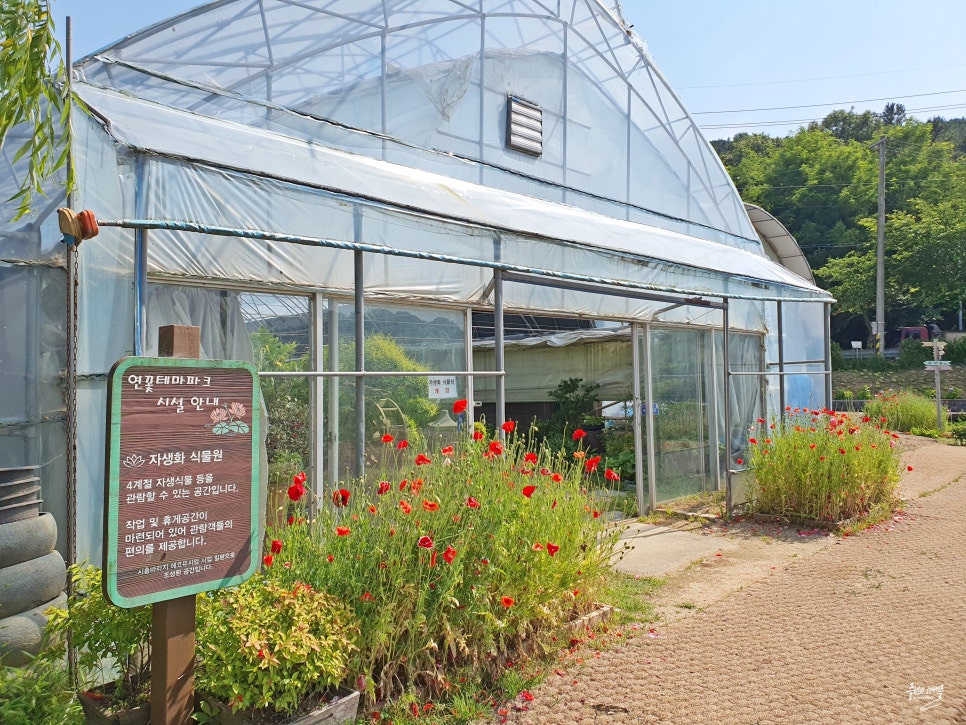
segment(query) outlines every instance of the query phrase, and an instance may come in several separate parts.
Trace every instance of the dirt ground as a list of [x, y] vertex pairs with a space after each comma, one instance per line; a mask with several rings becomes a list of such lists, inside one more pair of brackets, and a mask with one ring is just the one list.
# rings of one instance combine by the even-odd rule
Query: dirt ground
[[901, 479], [905, 510], [879, 525], [847, 537], [748, 522], [697, 527], [694, 534], [740, 543], [690, 564], [654, 596], [659, 622], [628, 625], [607, 634], [611, 648], [582, 647], [566, 655], [566, 664], [526, 698], [508, 704], [496, 720], [522, 724], [568, 725], [572, 723], [690, 723], [715, 724], [966, 723], [966, 448], [909, 436], [903, 438], [903, 461], [914, 468]]

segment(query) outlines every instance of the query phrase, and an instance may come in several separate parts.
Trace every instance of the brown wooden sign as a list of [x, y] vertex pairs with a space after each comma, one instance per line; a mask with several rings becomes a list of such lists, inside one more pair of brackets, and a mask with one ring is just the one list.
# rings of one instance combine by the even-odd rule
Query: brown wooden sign
[[258, 519], [259, 386], [256, 369], [246, 362], [130, 357], [116, 363], [110, 375], [104, 562], [105, 596], [117, 606], [130, 607], [153, 603], [240, 583], [256, 570]]

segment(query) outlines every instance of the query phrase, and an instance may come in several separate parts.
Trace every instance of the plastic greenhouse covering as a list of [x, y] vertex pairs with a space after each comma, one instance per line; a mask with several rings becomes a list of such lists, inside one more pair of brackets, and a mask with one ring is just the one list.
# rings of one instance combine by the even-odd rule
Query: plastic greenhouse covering
[[[345, 370], [332, 342], [390, 335], [423, 370], [499, 371], [501, 338], [474, 321], [482, 310], [543, 319], [529, 339], [506, 345], [505, 396], [544, 400], [553, 380], [569, 375], [598, 376], [616, 401], [623, 390], [671, 410], [698, 405], [702, 467], [687, 486], [720, 488], [728, 466], [717, 459], [719, 444], [733, 453], [744, 423], [781, 403], [825, 404], [827, 293], [770, 259], [725, 169], [613, 1], [577, 0], [218, 0], [129, 36], [73, 65], [72, 88], [84, 103], [72, 112], [78, 186], [69, 203], [106, 221], [98, 236], [69, 251], [60, 241], [54, 210], [65, 202], [61, 178], [28, 218], [0, 225], [0, 465], [43, 465], [45, 498], [57, 517], [69, 517], [68, 500], [84, 501], [73, 517], [77, 557], [97, 558], [100, 545], [107, 372], [121, 356], [154, 353], [158, 324], [201, 325], [203, 357], [254, 359], [249, 333], [268, 323], [276, 332], [288, 324], [310, 370]], [[300, 453], [331, 481], [362, 451], [325, 448], [366, 425], [342, 402], [355, 382], [335, 377], [312, 383], [314, 436]], [[508, 149], [507, 96], [526, 99], [542, 112], [542, 149], [539, 156]], [[0, 154], [0, 194], [15, 194], [25, 167], [11, 162], [16, 134]], [[461, 375], [458, 394], [497, 403], [498, 379]], [[366, 399], [387, 422], [388, 377], [365, 382]], [[577, 319], [583, 328], [566, 345], [547, 338], [549, 320]], [[660, 421], [638, 412], [637, 424], [654, 428], [638, 445], [660, 443]], [[659, 481], [638, 480], [639, 500], [662, 498]], [[725, 356], [731, 369], [760, 374], [726, 381]], [[694, 369], [671, 369], [684, 355]], [[647, 475], [660, 476], [662, 464], [655, 459]], [[441, 414], [426, 426], [450, 426]], [[76, 463], [63, 454], [76, 441]], [[603, 361], [608, 344], [621, 353]], [[76, 306], [68, 301], [76, 279]], [[366, 309], [353, 308], [359, 292]]]

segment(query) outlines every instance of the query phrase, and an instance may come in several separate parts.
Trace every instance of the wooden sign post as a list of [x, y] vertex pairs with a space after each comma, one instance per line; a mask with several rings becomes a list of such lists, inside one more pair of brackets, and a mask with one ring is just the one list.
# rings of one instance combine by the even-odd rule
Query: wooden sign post
[[200, 329], [188, 326], [169, 326], [159, 329], [159, 358], [123, 358], [111, 370], [109, 389], [110, 428], [108, 434], [104, 566], [104, 592], [109, 601], [124, 608], [152, 603], [151, 721], [160, 725], [188, 725], [194, 706], [193, 669], [195, 654], [195, 594], [241, 583], [257, 570], [258, 510], [259, 387], [256, 369], [246, 362], [200, 360]]

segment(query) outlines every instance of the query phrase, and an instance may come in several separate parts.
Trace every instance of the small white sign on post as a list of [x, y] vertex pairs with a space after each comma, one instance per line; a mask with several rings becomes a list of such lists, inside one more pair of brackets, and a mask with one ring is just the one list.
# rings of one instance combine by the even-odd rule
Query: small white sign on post
[[454, 399], [458, 396], [457, 389], [457, 382], [455, 376], [430, 376], [428, 379], [428, 397], [431, 399]]

